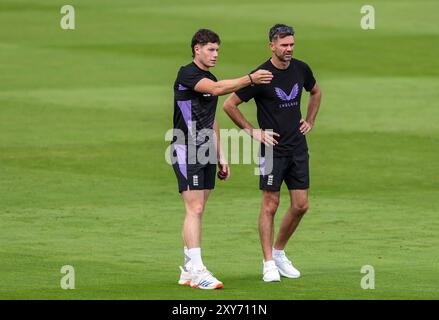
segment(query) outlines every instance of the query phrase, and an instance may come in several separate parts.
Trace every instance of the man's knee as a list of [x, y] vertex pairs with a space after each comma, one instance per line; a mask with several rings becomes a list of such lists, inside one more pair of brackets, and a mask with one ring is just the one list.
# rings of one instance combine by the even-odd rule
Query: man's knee
[[304, 215], [308, 210], [309, 208], [309, 204], [307, 200], [305, 201], [301, 201], [292, 204], [292, 209], [300, 215]]
[[262, 209], [263, 213], [273, 215], [275, 214], [279, 205], [279, 195], [277, 194], [273, 194], [269, 193], [271, 194], [265, 194], [263, 198], [263, 202]]
[[202, 204], [194, 204], [189, 206], [188, 206], [186, 210], [186, 213], [190, 215], [197, 216], [201, 216], [203, 213], [204, 209], [204, 205]]
[[184, 198], [184, 202], [186, 211], [186, 215], [197, 216], [201, 216], [204, 210], [205, 204], [205, 192], [196, 190], [192, 191], [188, 191], [183, 194]]

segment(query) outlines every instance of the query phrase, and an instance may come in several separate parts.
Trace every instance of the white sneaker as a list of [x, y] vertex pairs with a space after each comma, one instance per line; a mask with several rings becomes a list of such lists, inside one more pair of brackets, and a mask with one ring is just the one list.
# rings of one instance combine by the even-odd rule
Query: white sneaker
[[207, 268], [204, 268], [200, 270], [196, 270], [192, 269], [191, 272], [191, 280], [190, 285], [192, 288], [209, 289], [218, 289], [223, 288], [223, 283], [214, 277], [212, 273], [207, 270]]
[[263, 262], [263, 280], [266, 282], [276, 282], [280, 281], [280, 275], [275, 263], [273, 260], [269, 260], [271, 261]]
[[179, 266], [181, 267], [179, 267], [181, 271], [180, 278], [178, 282], [179, 285], [190, 285], [190, 284], [192, 277], [190, 271], [185, 267]]
[[274, 256], [273, 259], [281, 275], [288, 278], [299, 278], [301, 275], [299, 270], [298, 270], [293, 266], [291, 261], [284, 255], [280, 256]]

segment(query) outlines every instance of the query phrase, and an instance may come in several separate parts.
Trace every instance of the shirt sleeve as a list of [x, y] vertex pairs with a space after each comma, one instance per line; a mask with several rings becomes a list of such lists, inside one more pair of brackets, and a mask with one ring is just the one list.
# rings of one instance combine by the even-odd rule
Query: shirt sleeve
[[314, 86], [316, 82], [316, 79], [314, 78], [313, 73], [310, 67], [306, 64], [305, 63], [303, 67], [304, 77], [304, 87], [307, 92], [311, 91]]
[[182, 68], [180, 71], [178, 82], [185, 87], [190, 88], [188, 89], [194, 90], [195, 87], [198, 82], [204, 78], [208, 78], [208, 76], [204, 73], [198, 70], [192, 70], [188, 68]]
[[254, 86], [249, 85], [249, 86], [242, 88], [236, 91], [235, 93], [242, 101], [247, 102], [256, 96], [258, 91], [258, 85], [254, 85]]

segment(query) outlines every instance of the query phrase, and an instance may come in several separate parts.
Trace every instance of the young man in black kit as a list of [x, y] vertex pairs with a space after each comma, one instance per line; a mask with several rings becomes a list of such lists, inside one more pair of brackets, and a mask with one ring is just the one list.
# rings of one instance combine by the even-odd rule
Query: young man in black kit
[[[268, 70], [259, 70], [239, 78], [219, 81], [209, 70], [216, 65], [220, 41], [219, 36], [213, 31], [206, 29], [200, 29], [194, 34], [191, 44], [193, 61], [187, 65], [180, 68], [174, 84], [174, 115], [173, 119], [174, 133], [174, 138], [171, 144], [172, 163], [177, 179], [179, 192], [181, 193], [185, 208], [185, 217], [182, 230], [185, 260], [178, 283], [182, 285], [189, 285], [194, 288], [207, 289], [218, 289], [223, 287], [223, 283], [214, 277], [204, 265], [201, 256], [201, 224], [203, 212], [210, 193], [215, 186], [216, 168], [217, 162], [226, 179], [230, 176], [230, 171], [226, 161], [223, 156], [220, 145], [219, 128], [215, 119], [218, 96], [230, 93], [252, 84], [266, 84], [270, 82], [273, 76]], [[214, 129], [216, 133], [216, 140], [211, 133]], [[201, 160], [198, 155], [204, 155]]]
[[[308, 208], [309, 170], [308, 148], [305, 135], [311, 131], [320, 105], [321, 95], [320, 89], [309, 66], [305, 63], [292, 57], [295, 41], [293, 28], [282, 24], [277, 24], [269, 30], [269, 46], [272, 52], [271, 58], [256, 69], [270, 70], [273, 75], [272, 83], [249, 86], [238, 90], [227, 98], [224, 104], [224, 110], [237, 125], [248, 133], [255, 139], [261, 141], [261, 162], [260, 188], [262, 192], [262, 202], [259, 221], [259, 234], [264, 257], [263, 266], [263, 280], [267, 282], [280, 281], [280, 275], [290, 278], [300, 278], [300, 273], [286, 256], [284, 250], [287, 243]], [[286, 183], [290, 195], [291, 205], [282, 220], [277, 238], [273, 246], [274, 234], [274, 217], [278, 207], [282, 182]], [[257, 117], [260, 129], [256, 129], [250, 124], [237, 107], [243, 101], [247, 102], [253, 98], [257, 106]], [[300, 108], [300, 101], [303, 88], [310, 93], [307, 116], [302, 120]], [[263, 158], [266, 146], [272, 148], [272, 159]], [[272, 172], [264, 172], [264, 166], [268, 161], [272, 161]]]

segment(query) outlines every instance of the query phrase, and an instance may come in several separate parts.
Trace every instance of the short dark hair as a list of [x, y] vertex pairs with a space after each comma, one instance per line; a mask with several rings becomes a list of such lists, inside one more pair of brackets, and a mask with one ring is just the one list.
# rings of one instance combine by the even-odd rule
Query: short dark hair
[[219, 45], [221, 42], [219, 36], [214, 32], [208, 29], [199, 29], [194, 35], [191, 42], [192, 56], [194, 57], [195, 53], [194, 48], [197, 44], [205, 45], [210, 42], [211, 43], [216, 43]]
[[269, 34], [269, 40], [270, 42], [277, 39], [278, 38], [283, 38], [287, 36], [294, 36], [294, 32], [295, 34], [293, 27], [285, 25], [286, 24], [276, 24], [270, 29]]

